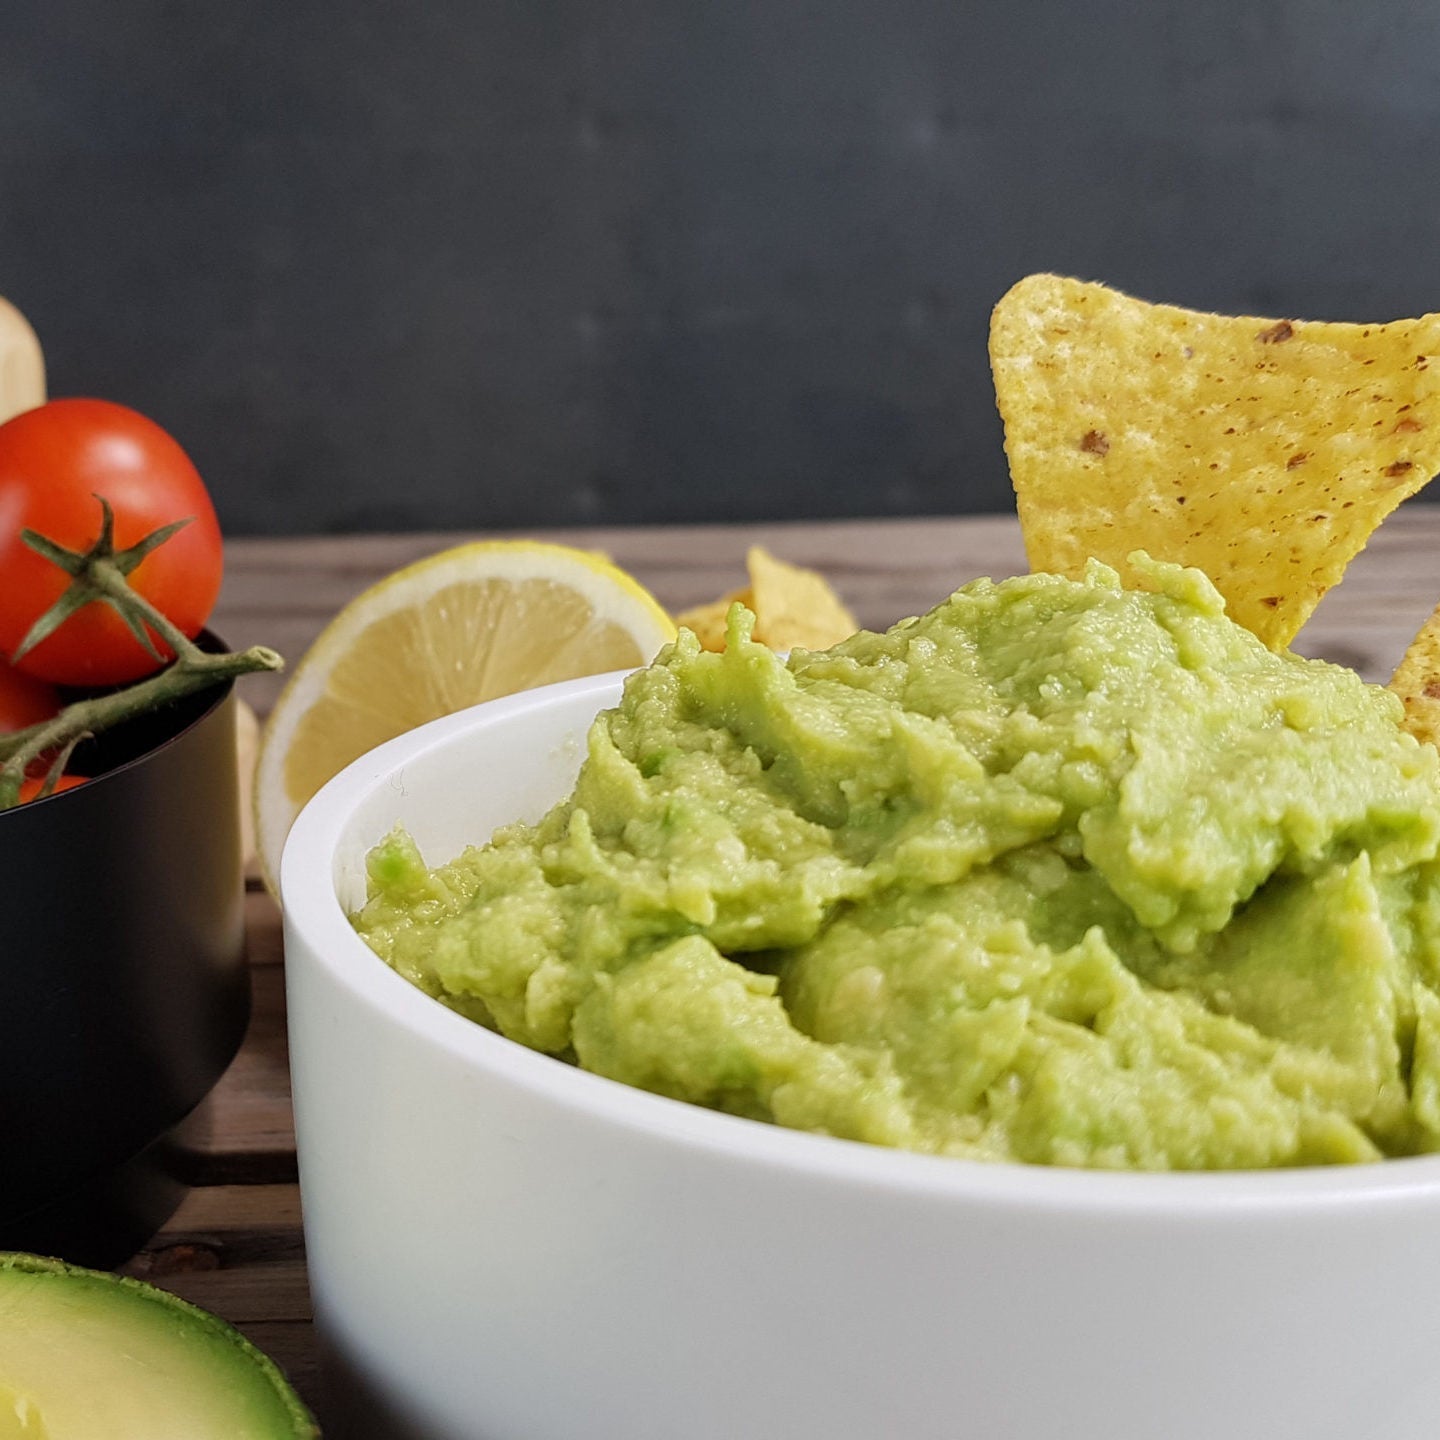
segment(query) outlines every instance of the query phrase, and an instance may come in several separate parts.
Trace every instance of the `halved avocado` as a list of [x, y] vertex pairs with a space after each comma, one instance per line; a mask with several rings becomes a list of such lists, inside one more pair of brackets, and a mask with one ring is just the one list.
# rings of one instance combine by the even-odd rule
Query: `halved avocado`
[[186, 1302], [142, 1282], [28, 1255], [0, 1252], [0, 1440], [315, 1440], [318, 1428], [275, 1364], [227, 1324]]

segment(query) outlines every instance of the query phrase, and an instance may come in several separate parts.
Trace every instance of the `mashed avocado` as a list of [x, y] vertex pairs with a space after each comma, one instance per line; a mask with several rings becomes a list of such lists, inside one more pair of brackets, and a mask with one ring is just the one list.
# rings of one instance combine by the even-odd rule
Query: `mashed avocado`
[[1356, 1161], [1440, 1149], [1440, 754], [1400, 732], [1400, 701], [1342, 668], [1272, 651], [1225, 616], [1221, 598], [1201, 573], [1139, 559], [1147, 590], [1122, 589], [1114, 571], [1093, 562], [1082, 582], [1043, 575], [969, 584], [924, 617], [784, 661], [749, 639], [750, 617], [736, 606], [725, 653], [704, 653], [688, 633], [627, 683], [621, 705], [596, 719], [574, 794], [533, 827], [516, 825], [432, 872], [401, 832], [370, 854], [371, 897], [354, 924], [380, 956], [434, 997], [511, 1038], [617, 1080], [735, 1114], [907, 1149], [971, 1158], [1141, 1169], [1239, 1168]]

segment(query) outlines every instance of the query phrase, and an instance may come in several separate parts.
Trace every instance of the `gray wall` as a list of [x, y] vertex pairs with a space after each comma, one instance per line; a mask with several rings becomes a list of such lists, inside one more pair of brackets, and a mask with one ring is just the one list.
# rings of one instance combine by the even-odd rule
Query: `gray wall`
[[1290, 315], [1373, 320], [1440, 307], [1440, 4], [1234, 0], [1229, 3], [910, 0], [415, 0], [0, 0], [0, 287], [33, 318], [50, 356], [53, 391], [124, 399], [170, 426], [197, 458], [233, 533], [1008, 509], [1010, 499], [984, 354], [988, 307], [1023, 272], [1057, 268], [1184, 304]]

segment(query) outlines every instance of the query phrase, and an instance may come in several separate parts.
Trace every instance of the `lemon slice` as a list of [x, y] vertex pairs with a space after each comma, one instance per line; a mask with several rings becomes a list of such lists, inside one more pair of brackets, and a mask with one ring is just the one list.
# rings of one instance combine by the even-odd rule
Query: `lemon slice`
[[357, 596], [322, 632], [288, 682], [267, 722], [257, 765], [254, 802], [257, 846], [266, 884], [276, 893], [280, 853], [294, 817], [325, 782], [366, 751], [420, 724], [486, 700], [557, 681], [644, 665], [677, 633], [669, 615], [634, 579], [597, 554], [539, 541], [499, 541], [460, 545], [402, 569]]

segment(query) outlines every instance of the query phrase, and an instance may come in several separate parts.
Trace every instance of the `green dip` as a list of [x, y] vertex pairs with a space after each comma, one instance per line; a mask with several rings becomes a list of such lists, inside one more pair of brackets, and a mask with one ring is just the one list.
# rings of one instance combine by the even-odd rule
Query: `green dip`
[[689, 632], [626, 683], [622, 704], [595, 720], [574, 794], [535, 826], [513, 826], [434, 871], [398, 831], [369, 855], [371, 898], [353, 923], [377, 953], [428, 994], [517, 1041], [634, 1086], [760, 1120], [912, 1150], [980, 1159], [1133, 1169], [1243, 1168], [1360, 1161], [1440, 1149], [1440, 754], [1401, 732], [1399, 700], [1341, 667], [1271, 651], [1232, 621], [1204, 575], [1140, 558], [1149, 590], [1129, 590], [1096, 562], [1080, 583], [1045, 575], [970, 583], [926, 616], [785, 661], [749, 639], [752, 617], [734, 607], [726, 653], [703, 653]]

